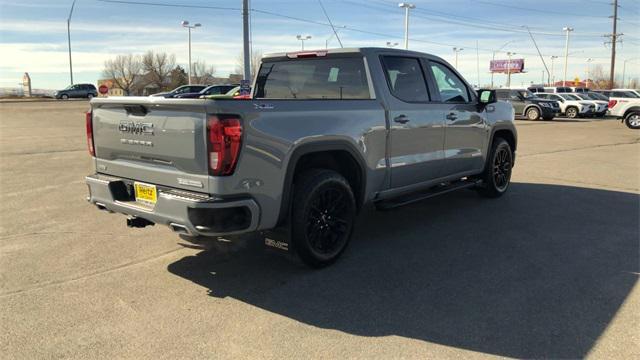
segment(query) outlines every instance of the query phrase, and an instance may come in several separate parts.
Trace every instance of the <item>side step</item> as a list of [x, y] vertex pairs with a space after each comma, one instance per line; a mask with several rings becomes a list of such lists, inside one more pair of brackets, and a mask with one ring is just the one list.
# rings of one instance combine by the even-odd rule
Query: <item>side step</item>
[[387, 210], [395, 208], [417, 202], [436, 196], [450, 192], [462, 189], [473, 187], [480, 185], [483, 181], [479, 180], [466, 179], [453, 182], [450, 182], [434, 186], [425, 190], [411, 193], [400, 196], [399, 197], [380, 201], [375, 203], [376, 208], [379, 210]]

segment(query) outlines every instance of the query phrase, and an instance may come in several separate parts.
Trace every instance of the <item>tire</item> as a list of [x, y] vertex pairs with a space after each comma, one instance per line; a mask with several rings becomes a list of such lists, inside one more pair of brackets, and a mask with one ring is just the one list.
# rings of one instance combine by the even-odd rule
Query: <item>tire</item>
[[526, 116], [528, 120], [533, 120], [531, 121], [538, 120], [540, 117], [540, 112], [537, 108], [533, 107], [530, 107], [526, 112]]
[[87, 97], [90, 101], [94, 96], [94, 94], [89, 93], [87, 96]]
[[578, 117], [579, 113], [578, 109], [574, 107], [568, 107], [565, 114], [568, 118], [574, 119]]
[[549, 121], [550, 121], [554, 119], [554, 117], [552, 116], [547, 116], [542, 118], [544, 119], [542, 120]]
[[631, 129], [640, 129], [640, 112], [633, 111], [633, 112], [628, 113], [624, 120], [626, 126]]
[[336, 261], [346, 248], [350, 240], [353, 230], [356, 217], [356, 203], [351, 187], [345, 178], [335, 171], [323, 169], [311, 169], [301, 174], [297, 179], [295, 185], [291, 219], [293, 247], [303, 262], [310, 267], [319, 268], [326, 266]]
[[70, 97], [66, 94], [63, 94], [59, 97], [63, 100], [68, 100], [69, 98]]
[[485, 197], [494, 198], [502, 196], [509, 188], [513, 162], [513, 152], [509, 144], [505, 139], [498, 137], [493, 142], [490, 155], [484, 171], [481, 176], [483, 182], [482, 186], [478, 188], [479, 193]]

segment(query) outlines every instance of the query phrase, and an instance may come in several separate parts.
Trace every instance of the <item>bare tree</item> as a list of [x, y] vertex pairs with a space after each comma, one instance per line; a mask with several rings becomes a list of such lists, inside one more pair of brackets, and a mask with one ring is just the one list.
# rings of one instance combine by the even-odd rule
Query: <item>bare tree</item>
[[205, 61], [200, 61], [198, 60], [192, 64], [192, 81], [199, 84], [209, 84], [213, 83], [215, 79], [214, 75], [216, 71], [215, 67], [212, 65], [207, 65]]
[[[252, 80], [259, 69], [261, 60], [263, 55], [262, 51], [258, 50], [254, 50], [256, 51], [252, 51], [251, 58], [251, 70], [250, 68], [251, 76]], [[244, 59], [242, 51], [237, 57], [236, 64], [235, 73], [240, 74], [244, 74]]]
[[134, 82], [137, 76], [139, 76], [143, 67], [140, 56], [129, 54], [127, 55], [117, 55], [114, 59], [106, 60], [104, 66], [103, 75], [105, 78], [112, 79], [118, 87], [122, 89], [126, 95], [129, 95], [133, 88]]
[[147, 84], [154, 85], [160, 91], [164, 90], [169, 83], [171, 73], [175, 66], [175, 55], [164, 52], [155, 52], [151, 50], [143, 55], [142, 60], [143, 67], [145, 72], [145, 76]]

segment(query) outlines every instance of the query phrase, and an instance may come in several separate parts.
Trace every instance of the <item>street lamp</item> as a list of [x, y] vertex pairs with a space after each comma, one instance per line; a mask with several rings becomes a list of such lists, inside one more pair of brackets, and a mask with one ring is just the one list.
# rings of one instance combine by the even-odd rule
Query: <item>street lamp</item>
[[404, 45], [405, 49], [408, 49], [409, 37], [408, 39], [409, 29], [409, 11], [410, 9], [414, 9], [416, 7], [414, 4], [402, 2], [398, 4], [398, 6], [405, 9], [405, 19], [404, 26], [405, 24], [404, 41]]
[[507, 75], [508, 75], [507, 84], [507, 88], [511, 87], [510, 86], [511, 76], [511, 57], [517, 53], [513, 52], [507, 52], [508, 58]]
[[563, 83], [563, 87], [566, 86], [567, 70], [569, 40], [570, 32], [574, 31], [574, 29], [570, 27], [564, 27], [563, 29], [566, 33], [565, 54], [564, 70]]
[[391, 42], [387, 41], [386, 43], [387, 47], [393, 48], [397, 46], [398, 44], [398, 42]]
[[301, 41], [301, 50], [304, 50], [304, 41], [307, 40], [311, 39], [312, 37], [309, 35], [301, 36], [303, 35], [298, 34], [296, 37], [297, 39]]
[[71, 50], [70, 29], [70, 23], [75, 4], [76, 0], [74, 0], [71, 7], [67, 21], [68, 42], [69, 61], [70, 75], [70, 82], [72, 86], [74, 83], [73, 79], [72, 60]]
[[458, 65], [458, 53], [464, 50], [465, 49], [461, 48], [454, 47], [453, 50], [455, 54], [455, 67], [457, 71]]
[[554, 86], [555, 82], [554, 67], [554, 60], [558, 58], [558, 56], [554, 55], [552, 55], [551, 58], [551, 82], [550, 86]]
[[184, 19], [181, 23], [182, 26], [188, 29], [188, 51], [189, 63], [188, 72], [189, 70], [188, 77], [188, 84], [191, 85], [192, 77], [192, 71], [191, 50], [191, 30], [201, 26], [200, 22], [193, 25], [190, 25], [189, 21], [185, 20]]
[[[509, 44], [513, 42], [513, 40], [511, 41], [509, 41], [501, 46], [498, 50], [493, 51], [492, 58], [492, 60], [495, 60], [495, 54], [499, 52]], [[493, 89], [494, 85], [494, 74], [492, 70], [491, 75], [491, 86]]]
[[593, 60], [593, 58], [589, 58], [586, 60], [587, 64], [587, 75], [585, 88], [589, 88], [590, 69], [590, 62], [594, 61]]

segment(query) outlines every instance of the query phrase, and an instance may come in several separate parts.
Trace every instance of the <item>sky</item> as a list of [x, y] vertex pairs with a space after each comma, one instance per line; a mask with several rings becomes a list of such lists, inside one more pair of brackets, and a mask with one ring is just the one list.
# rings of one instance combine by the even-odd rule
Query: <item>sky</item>
[[[410, 14], [409, 49], [438, 55], [453, 64], [455, 60], [453, 47], [463, 48], [458, 55], [458, 69], [470, 83], [490, 84], [489, 62], [496, 50], [496, 59], [507, 59], [506, 51], [517, 53], [512, 58], [525, 58], [525, 73], [512, 75], [512, 86], [542, 82], [544, 66], [525, 27], [529, 26], [550, 71], [552, 56], [560, 56], [553, 62], [555, 80], [562, 80], [564, 62], [565, 34], [562, 29], [566, 26], [575, 28], [570, 37], [567, 79], [585, 79], [588, 70], [601, 66], [608, 75], [610, 63], [610, 46], [603, 35], [612, 33], [612, 7], [609, 0], [414, 0], [415, 7]], [[71, 34], [74, 83], [96, 83], [100, 77], [105, 61], [119, 54], [141, 54], [148, 50], [165, 51], [176, 55], [177, 63], [186, 68], [188, 61], [188, 33], [179, 23], [183, 20], [203, 24], [192, 32], [192, 58], [216, 67], [216, 76], [225, 76], [234, 71], [242, 48], [241, 0], [77, 0], [71, 22]], [[29, 72], [34, 89], [63, 89], [70, 83], [66, 23], [72, 0], [0, 0], [0, 87], [17, 87], [24, 72]], [[264, 53], [300, 50], [297, 34], [312, 36], [304, 43], [307, 50], [339, 46], [317, 0], [251, 0], [251, 28], [252, 50]], [[321, 0], [345, 47], [386, 46], [387, 42], [403, 44], [404, 28], [404, 10], [398, 7], [398, 1], [378, 0]], [[640, 77], [640, 0], [619, 0], [618, 33], [624, 33], [618, 47], [615, 76], [620, 80], [624, 65], [626, 78]], [[495, 75], [495, 85], [504, 85], [506, 75]], [[154, 6], [145, 4], [169, 4], [174, 6]]]

